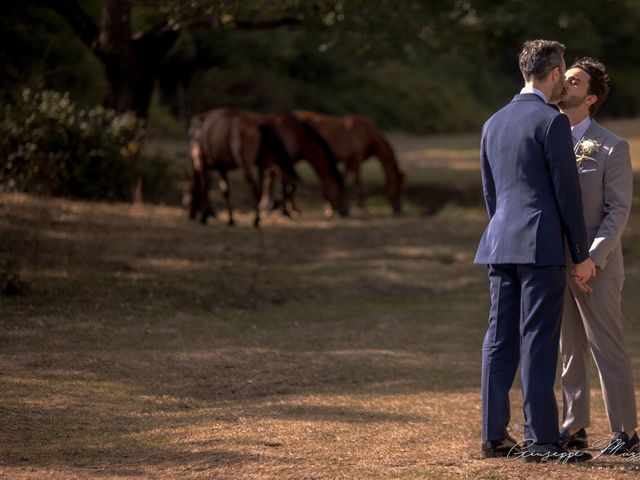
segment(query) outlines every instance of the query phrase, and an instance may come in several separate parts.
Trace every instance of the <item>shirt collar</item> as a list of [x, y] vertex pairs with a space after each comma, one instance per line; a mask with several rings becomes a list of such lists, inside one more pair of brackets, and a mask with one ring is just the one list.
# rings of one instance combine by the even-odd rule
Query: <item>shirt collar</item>
[[576, 141], [574, 142], [579, 142], [585, 134], [592, 122], [591, 116], [587, 116], [581, 121], [571, 127], [572, 135]]
[[536, 88], [530, 85], [526, 85], [521, 89], [520, 93], [522, 94], [527, 93], [532, 93], [538, 95], [545, 103], [549, 103], [546, 96], [543, 92]]

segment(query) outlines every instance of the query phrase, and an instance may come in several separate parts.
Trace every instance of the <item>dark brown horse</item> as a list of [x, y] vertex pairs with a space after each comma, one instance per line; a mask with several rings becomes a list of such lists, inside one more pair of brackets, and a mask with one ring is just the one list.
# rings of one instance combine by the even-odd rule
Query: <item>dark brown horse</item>
[[[337, 168], [337, 160], [324, 139], [312, 128], [292, 115], [262, 115], [263, 120], [277, 133], [284, 145], [291, 159], [295, 163], [304, 159], [308, 161], [316, 173], [321, 183], [322, 191], [325, 198], [332, 210], [343, 216], [348, 215], [348, 207], [343, 178]], [[283, 181], [283, 192], [285, 213], [297, 212], [293, 197], [295, 185]], [[273, 182], [277, 174], [277, 170], [273, 168], [269, 170], [264, 188], [264, 200], [270, 201]]]
[[[292, 115], [270, 115], [226, 109], [217, 109], [194, 118], [190, 129], [193, 171], [190, 217], [194, 218], [199, 209], [202, 213], [201, 221], [206, 222], [206, 216], [213, 212], [209, 206], [208, 195], [209, 180], [207, 170], [214, 167], [220, 173], [221, 179], [220, 185], [227, 204], [231, 224], [233, 224], [226, 171], [240, 166], [255, 195], [260, 195], [264, 185], [272, 183], [275, 172], [282, 172], [285, 213], [295, 210], [293, 200], [295, 172], [291, 164], [304, 158], [310, 163], [320, 179], [323, 194], [333, 210], [344, 216], [348, 211], [343, 179], [337, 168], [335, 158], [323, 139], [315, 131]], [[254, 165], [258, 166], [259, 174], [257, 179], [252, 173]], [[256, 219], [260, 218], [257, 211]]]
[[[343, 215], [348, 213], [343, 180], [336, 166], [336, 161], [331, 151], [317, 134], [291, 115], [270, 115], [224, 109], [217, 109], [195, 117], [192, 121], [191, 141], [193, 172], [190, 217], [194, 219], [197, 211], [202, 211], [201, 221], [206, 222], [206, 217], [213, 212], [209, 206], [208, 195], [209, 182], [207, 170], [214, 168], [221, 174], [220, 186], [226, 201], [231, 225], [233, 224], [227, 177], [227, 171], [241, 166], [246, 180], [251, 186], [255, 196], [261, 195], [266, 176], [272, 177], [276, 171], [282, 175], [285, 204], [293, 205], [293, 196], [296, 175], [291, 163], [306, 158], [320, 177], [323, 194], [333, 209]], [[253, 165], [258, 166], [258, 179], [253, 174]], [[256, 204], [256, 222], [259, 222], [259, 204]]]
[[[190, 218], [194, 218], [199, 210], [201, 214], [200, 223], [206, 223], [208, 215], [216, 215], [209, 202], [210, 170], [215, 169], [220, 175], [219, 185], [225, 199], [229, 218], [229, 225], [234, 225], [227, 172], [240, 167], [244, 177], [252, 190], [256, 216], [253, 224], [259, 227], [260, 219], [259, 205], [266, 173], [269, 169], [277, 168], [287, 184], [293, 184], [298, 177], [293, 167], [293, 163], [280, 139], [270, 126], [261, 120], [232, 110], [223, 108], [194, 116], [190, 125], [192, 169]], [[255, 172], [257, 166], [257, 178]]]
[[333, 116], [310, 111], [300, 110], [295, 112], [295, 116], [315, 129], [327, 142], [338, 161], [345, 165], [345, 174], [353, 176], [354, 187], [359, 207], [364, 207], [364, 198], [361, 177], [361, 164], [369, 158], [375, 155], [381, 164], [385, 174], [386, 180], [385, 191], [394, 213], [400, 213], [402, 206], [402, 191], [404, 176], [400, 170], [393, 149], [382, 133], [374, 125], [369, 119], [359, 115]]

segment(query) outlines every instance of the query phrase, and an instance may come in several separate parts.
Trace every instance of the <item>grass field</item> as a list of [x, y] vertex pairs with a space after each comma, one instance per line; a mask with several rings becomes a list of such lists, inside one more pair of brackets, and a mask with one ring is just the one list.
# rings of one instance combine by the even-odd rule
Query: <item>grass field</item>
[[[526, 464], [517, 460], [480, 460], [480, 348], [487, 318], [488, 300], [486, 270], [472, 264], [475, 247], [486, 222], [477, 169], [477, 136], [411, 137], [395, 133], [391, 136], [409, 180], [407, 214], [394, 219], [380, 194], [380, 174], [375, 164], [368, 165], [369, 209], [345, 219], [324, 219], [319, 201], [312, 196], [317, 186], [308, 180], [302, 196], [303, 216], [293, 222], [271, 213], [260, 230], [250, 227], [252, 216], [242, 201], [242, 183], [235, 184], [240, 206], [235, 229], [215, 221], [204, 227], [188, 221], [181, 207], [78, 202], [14, 194], [0, 195], [0, 273], [17, 294], [0, 296], [0, 479], [37, 479], [177, 478], [182, 479], [439, 479], [443, 478], [516, 479], [555, 475], [570, 479], [637, 478], [640, 464], [599, 460], [588, 467]], [[624, 299], [627, 335], [637, 380], [640, 370], [640, 217], [636, 202], [624, 239], [627, 270]], [[610, 436], [594, 369], [591, 438], [601, 440]], [[633, 152], [640, 156], [639, 123], [617, 122], [612, 127], [630, 136]], [[522, 439], [521, 397], [517, 385], [512, 394], [514, 436]]]

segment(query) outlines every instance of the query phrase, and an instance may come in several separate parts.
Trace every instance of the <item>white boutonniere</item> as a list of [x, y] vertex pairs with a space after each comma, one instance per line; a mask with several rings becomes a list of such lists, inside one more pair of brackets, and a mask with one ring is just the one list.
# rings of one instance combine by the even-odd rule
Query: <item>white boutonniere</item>
[[597, 162], [592, 156], [597, 152], [601, 144], [591, 139], [585, 139], [580, 142], [577, 149], [576, 158], [577, 166], [581, 166], [587, 159]]

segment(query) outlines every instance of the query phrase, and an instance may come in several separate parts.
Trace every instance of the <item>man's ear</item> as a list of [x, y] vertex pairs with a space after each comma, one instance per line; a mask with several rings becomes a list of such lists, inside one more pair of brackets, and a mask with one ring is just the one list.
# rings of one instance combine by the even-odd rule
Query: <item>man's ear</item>
[[598, 99], [597, 95], [587, 95], [585, 98], [585, 102], [590, 108], [593, 104], [597, 103]]

